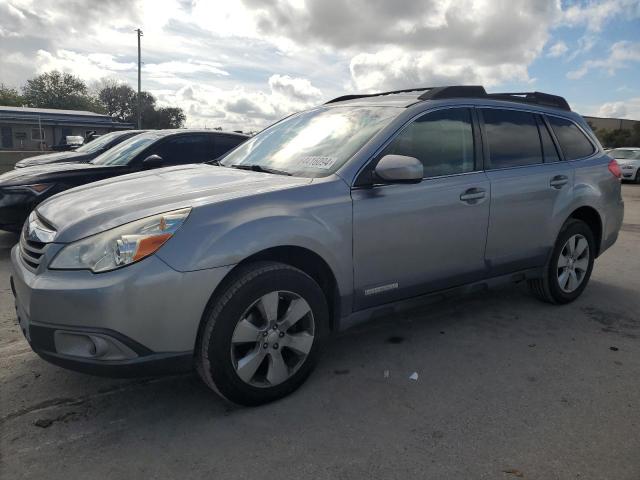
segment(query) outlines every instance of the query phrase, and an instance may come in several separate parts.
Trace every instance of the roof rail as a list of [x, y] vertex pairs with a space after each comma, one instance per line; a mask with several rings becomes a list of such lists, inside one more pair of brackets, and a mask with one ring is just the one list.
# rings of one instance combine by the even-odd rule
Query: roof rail
[[326, 104], [349, 100], [394, 94], [416, 92], [423, 92], [418, 96], [418, 100], [435, 100], [455, 98], [485, 98], [525, 103], [531, 103], [571, 111], [569, 104], [563, 97], [555, 95], [539, 92], [487, 93], [483, 86], [443, 86], [441, 87], [430, 87], [399, 90], [370, 94], [359, 94], [347, 95], [335, 98], [325, 103]]
[[553, 107], [569, 111], [572, 111], [566, 99], [560, 96], [534, 91], [536, 92], [499, 93], [487, 94], [487, 97], [500, 100], [512, 101], [526, 103], [532, 103], [540, 105]]
[[423, 88], [415, 88], [383, 92], [370, 94], [353, 94], [341, 96], [325, 102], [325, 104], [328, 104], [343, 101], [356, 99], [360, 98], [364, 98], [380, 96], [394, 94], [416, 92], [428, 90], [433, 89], [430, 87], [425, 87]]

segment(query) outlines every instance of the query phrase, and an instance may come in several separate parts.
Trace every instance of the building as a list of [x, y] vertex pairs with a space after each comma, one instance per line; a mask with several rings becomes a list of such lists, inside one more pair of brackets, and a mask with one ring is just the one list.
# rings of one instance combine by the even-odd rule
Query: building
[[632, 130], [634, 125], [640, 121], [636, 120], [624, 119], [598, 117], [584, 116], [585, 120], [596, 130]]
[[133, 124], [119, 122], [109, 116], [86, 111], [82, 111], [0, 106], [0, 150], [21, 151], [27, 151], [50, 150], [52, 146], [64, 144], [67, 136], [79, 136], [86, 137], [89, 133], [104, 134], [115, 130], [132, 129]]

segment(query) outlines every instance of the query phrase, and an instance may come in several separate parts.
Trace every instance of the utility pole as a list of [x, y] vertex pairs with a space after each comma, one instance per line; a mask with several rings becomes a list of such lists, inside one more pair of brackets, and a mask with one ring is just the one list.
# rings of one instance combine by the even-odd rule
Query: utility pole
[[137, 125], [138, 129], [142, 129], [141, 116], [141, 38], [143, 34], [142, 30], [138, 28], [139, 29], [134, 30], [137, 32], [138, 52], [138, 80], [137, 103]]

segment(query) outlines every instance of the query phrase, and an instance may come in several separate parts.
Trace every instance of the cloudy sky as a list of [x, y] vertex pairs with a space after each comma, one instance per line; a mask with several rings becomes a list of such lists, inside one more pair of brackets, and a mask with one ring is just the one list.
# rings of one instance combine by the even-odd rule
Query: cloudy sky
[[151, 91], [163, 104], [180, 106], [187, 112], [188, 126], [257, 129], [289, 113], [348, 92], [365, 92], [389, 89], [464, 83], [482, 84], [491, 91], [541, 90], [566, 96], [575, 111], [586, 114], [640, 119], [640, 0], [561, 1], [555, 0], [91, 0], [0, 0], [0, 82], [18, 87], [35, 74], [55, 69], [71, 72], [92, 84], [104, 78], [117, 78], [136, 86], [136, 27], [143, 29], [143, 89]]

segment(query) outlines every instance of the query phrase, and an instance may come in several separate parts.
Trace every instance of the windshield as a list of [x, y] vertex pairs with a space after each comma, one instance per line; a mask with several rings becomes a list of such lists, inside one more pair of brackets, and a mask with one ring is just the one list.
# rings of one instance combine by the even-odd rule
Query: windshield
[[607, 153], [612, 157], [618, 159], [640, 159], [640, 150], [634, 151], [636, 150], [619, 149], [615, 149]]
[[137, 154], [156, 141], [161, 137], [155, 134], [140, 134], [123, 142], [108, 150], [91, 161], [91, 163], [98, 165], [114, 166], [119, 165], [127, 165]]
[[83, 145], [74, 151], [76, 152], [87, 153], [94, 153], [98, 151], [104, 147], [109, 143], [119, 137], [125, 135], [130, 132], [112, 132], [107, 134], [106, 134], [99, 137], [90, 142]]
[[249, 165], [288, 173], [295, 176], [314, 177], [326, 176], [334, 172], [354, 154], [376, 133], [401, 111], [399, 107], [330, 107], [326, 106], [296, 114], [270, 127], [244, 143], [222, 159], [220, 164], [226, 166]]

